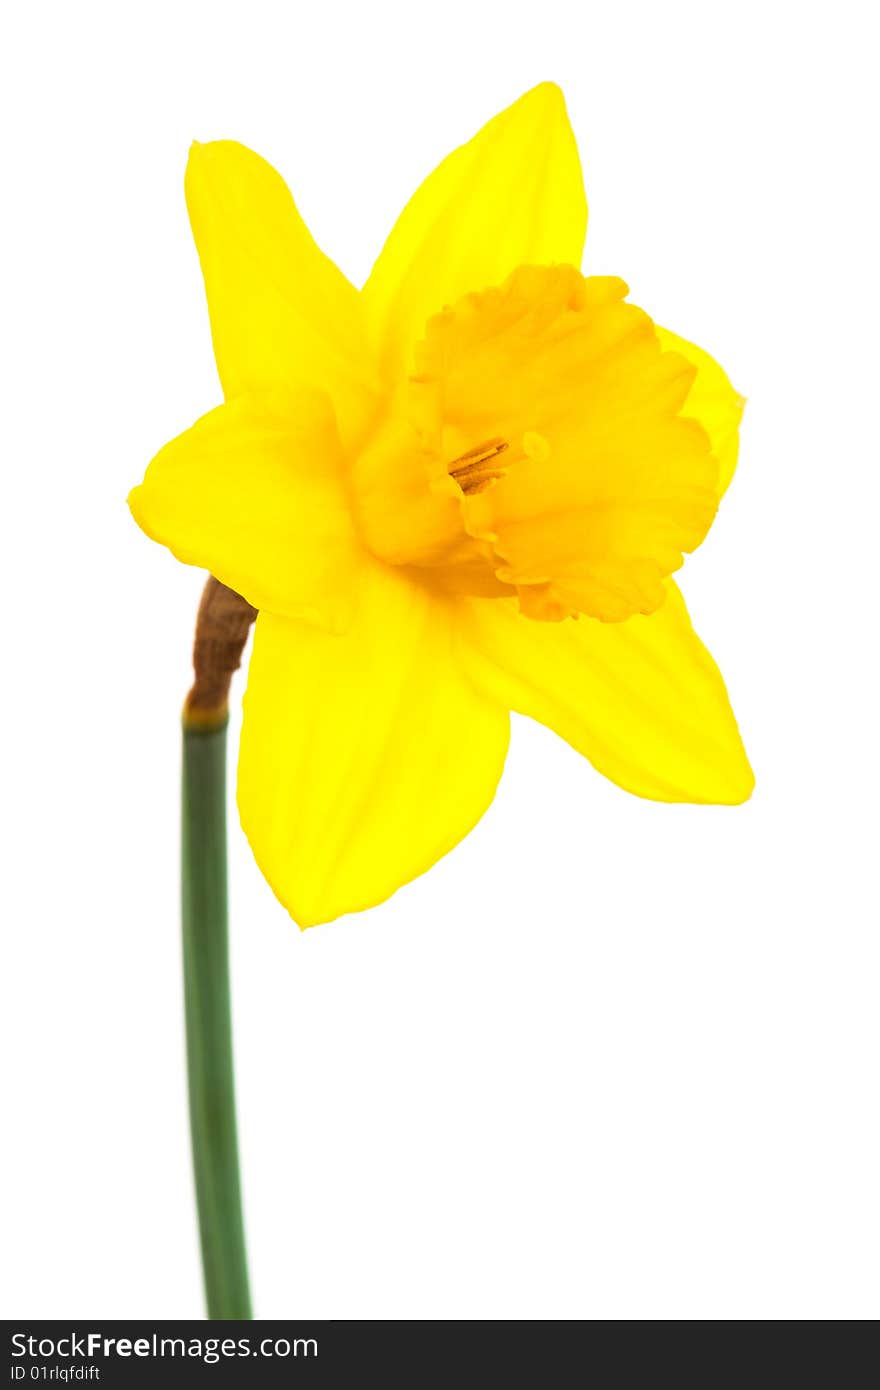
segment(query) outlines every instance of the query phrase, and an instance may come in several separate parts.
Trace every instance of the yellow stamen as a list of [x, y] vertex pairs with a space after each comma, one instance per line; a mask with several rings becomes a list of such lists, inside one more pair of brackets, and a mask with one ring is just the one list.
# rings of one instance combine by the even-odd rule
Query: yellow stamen
[[494, 461], [509, 448], [507, 441], [500, 439], [494, 439], [477, 446], [452, 461], [448, 471], [450, 475], [458, 484], [465, 495], [472, 495], [481, 491], [504, 475], [505, 470], [493, 466]]

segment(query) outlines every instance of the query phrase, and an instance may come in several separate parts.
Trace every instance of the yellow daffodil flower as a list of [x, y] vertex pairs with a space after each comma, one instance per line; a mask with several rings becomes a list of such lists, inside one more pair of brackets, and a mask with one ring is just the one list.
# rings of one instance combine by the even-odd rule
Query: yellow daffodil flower
[[302, 927], [372, 906], [433, 864], [473, 827], [493, 798], [506, 756], [511, 709], [549, 725], [620, 787], [656, 800], [733, 804], [747, 799], [754, 783], [720, 674], [693, 630], [672, 574], [704, 538], [734, 469], [742, 402], [715, 361], [630, 305], [623, 281], [579, 273], [587, 210], [577, 150], [558, 88], [546, 83], [526, 94], [438, 167], [404, 209], [363, 289], [358, 292], [314, 244], [281, 177], [257, 155], [232, 141], [193, 146], [186, 177], [187, 201], [206, 283], [216, 357], [226, 401], [158, 453], [129, 502], [140, 526], [184, 562], [205, 568], [259, 609], [244, 708], [238, 787], [240, 817], [260, 867], [283, 903]]

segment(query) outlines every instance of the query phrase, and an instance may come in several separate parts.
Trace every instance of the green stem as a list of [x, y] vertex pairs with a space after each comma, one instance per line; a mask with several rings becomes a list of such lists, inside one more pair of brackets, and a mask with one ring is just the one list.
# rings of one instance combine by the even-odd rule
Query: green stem
[[219, 723], [191, 724], [184, 717], [182, 804], [182, 915], [189, 1102], [193, 1159], [208, 1317], [212, 1319], [251, 1319], [251, 1315], [240, 1184], [234, 1087], [228, 948], [226, 842], [226, 716]]

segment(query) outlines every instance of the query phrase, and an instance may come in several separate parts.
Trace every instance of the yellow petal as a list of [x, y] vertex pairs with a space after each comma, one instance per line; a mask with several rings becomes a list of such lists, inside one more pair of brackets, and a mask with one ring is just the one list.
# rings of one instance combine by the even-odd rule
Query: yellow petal
[[180, 561], [207, 569], [258, 608], [305, 618], [337, 628], [345, 627], [360, 561], [341, 471], [341, 448], [328, 400], [317, 393], [268, 392], [241, 397], [211, 412], [160, 451], [147, 470], [143, 484], [133, 490], [128, 501], [137, 522], [147, 534], [168, 547]]
[[696, 367], [697, 373], [681, 411], [682, 417], [694, 419], [703, 427], [710, 439], [713, 453], [719, 468], [717, 484], [719, 495], [723, 495], [733, 476], [736, 466], [739, 442], [739, 427], [746, 401], [733, 387], [721, 366], [705, 351], [668, 330], [656, 326], [656, 332], [664, 350], [678, 353]]
[[469, 143], [454, 151], [423, 183], [400, 216], [362, 293], [385, 367], [394, 374], [408, 369], [413, 348], [430, 316], [467, 293], [501, 282], [520, 263], [580, 262], [586, 226], [586, 203], [578, 154], [560, 90], [549, 82], [534, 88], [488, 123]]
[[681, 594], [670, 580], [665, 604], [650, 616], [637, 615], [622, 623], [608, 625], [587, 617], [554, 624], [533, 621], [519, 614], [513, 600], [472, 600], [462, 606], [462, 632], [471, 652], [471, 671], [485, 693], [553, 728], [607, 777], [633, 793], [656, 800], [736, 804], [749, 798], [754, 781], [719, 670], [692, 629]]
[[432, 865], [472, 828], [491, 801], [503, 766], [508, 737], [508, 713], [474, 689], [457, 665], [452, 606], [436, 601], [395, 571], [375, 564], [363, 572], [357, 616], [343, 637], [263, 613], [259, 614], [244, 709], [238, 796], [242, 823], [262, 872], [301, 928], [377, 904]]
[[371, 408], [371, 369], [365, 346], [363, 318], [359, 294], [313, 241], [283, 180], [269, 164], [238, 142], [224, 141], [193, 145], [186, 173], [186, 194], [192, 227], [205, 279], [217, 366], [227, 400], [248, 391], [277, 387], [313, 386], [331, 392], [344, 438], [356, 437]]

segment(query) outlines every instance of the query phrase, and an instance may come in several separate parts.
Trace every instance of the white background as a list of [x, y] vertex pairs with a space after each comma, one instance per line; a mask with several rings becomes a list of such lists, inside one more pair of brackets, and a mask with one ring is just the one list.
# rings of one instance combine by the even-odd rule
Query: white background
[[231, 854], [235, 1014], [246, 1203], [257, 1314], [265, 1317], [663, 1319], [867, 1319], [877, 1315], [878, 1190], [876, 842], [878, 341], [875, 66], [869, 3], [578, 3], [164, 4], [21, 5], [3, 35], [3, 561], [4, 1063], [7, 1078], [3, 1314], [18, 1317], [200, 1317], [201, 1301], [184, 1095], [177, 901], [178, 718], [201, 579], [137, 532], [124, 501], [154, 450], [220, 399], [181, 180], [190, 139], [238, 138], [282, 170], [323, 247], [360, 283], [402, 203], [438, 159], [529, 86], [549, 76], [563, 85], [582, 154], [591, 212], [586, 269], [625, 276], [637, 304], [717, 354], [749, 400], [739, 474], [709, 540], [683, 577], [695, 621], [723, 668], [759, 780], [753, 802], [736, 810], [640, 803], [605, 782], [550, 732], [519, 720], [498, 801], [463, 847], [381, 909], [299, 935], [260, 877], [236, 825]]

